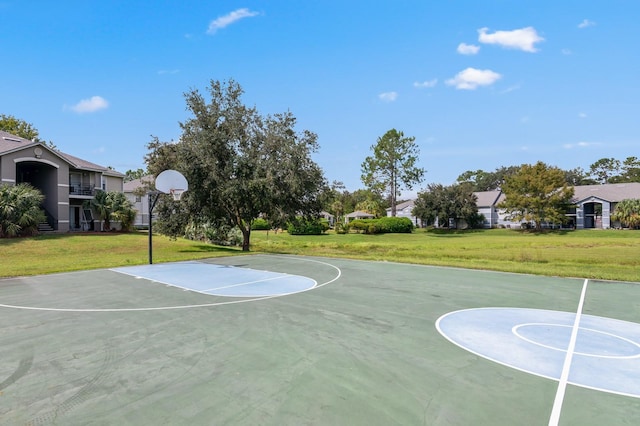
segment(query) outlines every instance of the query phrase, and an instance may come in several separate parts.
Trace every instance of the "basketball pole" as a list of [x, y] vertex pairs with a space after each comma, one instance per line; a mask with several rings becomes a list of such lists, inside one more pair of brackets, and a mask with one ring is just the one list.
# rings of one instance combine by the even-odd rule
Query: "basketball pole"
[[160, 193], [159, 191], [150, 191], [148, 197], [148, 214], [149, 218], [148, 235], [148, 246], [149, 264], [153, 264], [153, 257], [152, 250], [153, 252], [152, 235], [153, 235], [152, 230], [152, 213], [156, 203], [157, 203]]

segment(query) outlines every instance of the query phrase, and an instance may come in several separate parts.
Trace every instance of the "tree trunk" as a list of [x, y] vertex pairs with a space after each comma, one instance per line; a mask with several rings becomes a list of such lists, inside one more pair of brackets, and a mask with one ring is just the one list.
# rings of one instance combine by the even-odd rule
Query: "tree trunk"
[[396, 217], [397, 210], [396, 207], [396, 200], [397, 202], [396, 195], [396, 186], [395, 177], [392, 178], [391, 189], [391, 217]]
[[240, 227], [243, 235], [243, 238], [242, 251], [250, 251], [250, 234], [251, 230], [250, 225], [247, 229], [243, 226]]

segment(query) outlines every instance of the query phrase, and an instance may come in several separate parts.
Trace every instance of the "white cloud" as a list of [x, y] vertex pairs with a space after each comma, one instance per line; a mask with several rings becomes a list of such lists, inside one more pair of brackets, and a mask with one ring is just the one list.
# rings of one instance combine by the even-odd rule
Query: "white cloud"
[[515, 86], [511, 86], [505, 89], [500, 92], [501, 94], [505, 94], [514, 91], [518, 90], [522, 87], [519, 85], [513, 85]]
[[392, 102], [396, 100], [398, 96], [398, 93], [394, 91], [390, 92], [388, 92], [382, 93], [378, 95], [378, 98], [386, 102]]
[[480, 47], [475, 45], [469, 45], [465, 43], [460, 43], [457, 48], [457, 52], [464, 55], [473, 55], [477, 54], [480, 49]]
[[573, 52], [569, 49], [565, 48], [561, 50], [561, 53], [564, 55], [571, 55], [572, 53]]
[[445, 82], [447, 85], [454, 86], [458, 89], [470, 90], [474, 90], [479, 86], [487, 86], [493, 84], [503, 76], [491, 70], [481, 70], [470, 67], [460, 72], [454, 77]]
[[100, 96], [94, 96], [88, 99], [84, 99], [79, 102], [70, 108], [77, 113], [90, 113], [95, 112], [99, 110], [105, 109], [110, 105], [105, 99]]
[[258, 12], [251, 11], [247, 8], [242, 8], [234, 11], [226, 15], [218, 17], [210, 23], [207, 30], [207, 34], [214, 34], [218, 30], [226, 27], [242, 19], [255, 16], [259, 14]]
[[578, 23], [578, 28], [582, 29], [596, 25], [596, 23], [587, 19], [584, 19], [579, 25]]
[[479, 42], [487, 44], [496, 44], [506, 48], [522, 50], [528, 52], [536, 52], [537, 50], [534, 45], [539, 42], [544, 41], [544, 38], [538, 35], [536, 31], [533, 27], [529, 27], [508, 31], [497, 31], [492, 34], [487, 34], [488, 28], [485, 27], [478, 30], [479, 36]]
[[566, 149], [581, 148], [586, 148], [592, 146], [597, 146], [602, 145], [601, 143], [597, 142], [589, 142], [582, 141], [572, 144], [565, 144], [562, 146]]
[[580, 112], [578, 115], [579, 118], [586, 118], [587, 116], [587, 114], [583, 112]]
[[414, 82], [413, 85], [414, 87], [419, 88], [431, 88], [436, 86], [438, 81], [437, 79], [431, 79], [433, 80], [429, 80], [422, 82]]

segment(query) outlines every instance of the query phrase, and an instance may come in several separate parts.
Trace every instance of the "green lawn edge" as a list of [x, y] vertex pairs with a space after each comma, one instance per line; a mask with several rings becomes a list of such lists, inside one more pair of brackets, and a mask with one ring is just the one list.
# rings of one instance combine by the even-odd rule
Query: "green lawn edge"
[[[616, 230], [584, 230], [535, 233], [503, 229], [456, 231], [418, 229], [410, 234], [389, 234], [377, 235], [329, 233], [317, 236], [292, 236], [285, 232], [253, 231], [251, 238], [251, 252], [243, 252], [238, 248], [213, 245], [203, 242], [180, 239], [174, 240], [158, 235], [153, 236], [153, 262], [158, 263], [261, 253], [286, 254], [382, 261], [542, 275], [634, 282], [640, 281], [640, 233], [636, 231]], [[0, 239], [1, 252], [0, 277], [13, 277], [107, 268], [148, 263], [148, 233], [127, 233], [51, 234], [30, 238]]]

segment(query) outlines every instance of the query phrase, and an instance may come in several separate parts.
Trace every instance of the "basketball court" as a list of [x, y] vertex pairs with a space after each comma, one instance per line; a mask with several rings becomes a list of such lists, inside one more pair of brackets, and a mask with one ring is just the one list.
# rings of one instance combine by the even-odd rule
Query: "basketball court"
[[288, 256], [252, 255], [246, 256], [0, 280], [0, 424], [130, 424], [235, 424], [311, 424], [548, 425], [634, 424], [640, 415], [640, 283], [604, 282], [376, 262]]

